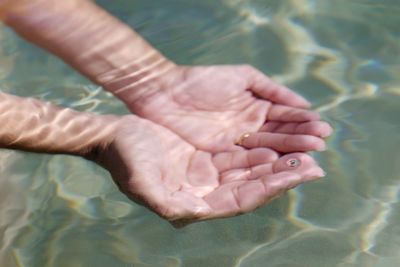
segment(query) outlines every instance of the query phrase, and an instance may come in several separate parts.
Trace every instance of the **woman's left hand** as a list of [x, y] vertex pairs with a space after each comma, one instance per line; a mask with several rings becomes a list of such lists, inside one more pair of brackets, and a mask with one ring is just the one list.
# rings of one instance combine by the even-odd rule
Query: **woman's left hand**
[[226, 151], [215, 153], [204, 151], [188, 143], [164, 127], [132, 115], [128, 115], [111, 124], [104, 122], [105, 126], [114, 127], [111, 135], [101, 142], [90, 157], [109, 170], [112, 176], [122, 192], [135, 201], [143, 204], [165, 219], [172, 221], [178, 220], [187, 222], [232, 216], [251, 211], [263, 205], [294, 187], [300, 184], [322, 177], [324, 172], [311, 157], [303, 153], [293, 153], [281, 156], [276, 152], [267, 148], [244, 149], [239, 147], [236, 151]]

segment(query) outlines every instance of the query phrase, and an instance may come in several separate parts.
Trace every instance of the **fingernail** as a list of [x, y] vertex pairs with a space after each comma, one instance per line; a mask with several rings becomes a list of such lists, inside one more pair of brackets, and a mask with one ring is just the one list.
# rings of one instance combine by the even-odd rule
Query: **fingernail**
[[318, 177], [322, 177], [321, 178], [326, 176], [328, 174], [321, 168], [319, 168], [319, 173]]
[[317, 148], [316, 151], [321, 152], [328, 150], [327, 149], [326, 145], [324, 143], [323, 145]]

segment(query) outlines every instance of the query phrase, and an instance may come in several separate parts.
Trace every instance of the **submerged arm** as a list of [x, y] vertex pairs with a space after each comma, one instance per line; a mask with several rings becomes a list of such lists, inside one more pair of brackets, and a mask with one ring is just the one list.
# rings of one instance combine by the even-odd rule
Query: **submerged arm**
[[[14, 7], [3, 13], [3, 21], [11, 27], [20, 35], [26, 39], [54, 53], [94, 82], [103, 86], [116, 95], [115, 88], [120, 88], [125, 84], [137, 83], [144, 80], [148, 81], [171, 68], [175, 65], [163, 56], [132, 29], [90, 1], [84, 0], [38, 0], [34, 1], [18, 0], [13, 0]], [[123, 101], [125, 96], [117, 94]], [[11, 2], [6, 0], [0, 0], [4, 2]], [[110, 83], [117, 80], [120, 82]]]
[[36, 100], [12, 96], [0, 93], [0, 147], [20, 149], [34, 152], [63, 153], [81, 156], [94, 160], [109, 171], [123, 193], [132, 199], [147, 206], [161, 216], [169, 220], [183, 219], [192, 221], [231, 216], [252, 210], [264, 204], [288, 190], [300, 184], [323, 176], [323, 171], [310, 156], [302, 153], [289, 154], [280, 158], [276, 152], [265, 148], [213, 154], [199, 150], [187, 143], [167, 129], [132, 115], [121, 117], [96, 115], [58, 108], [53, 105]]
[[61, 109], [49, 103], [40, 101], [32, 98], [23, 98], [1, 93], [0, 94], [0, 147], [36, 152], [72, 154], [73, 155], [86, 156], [110, 137], [114, 129], [115, 117], [111, 116], [101, 116], [89, 113], [78, 112], [70, 109]]
[[[164, 56], [131, 28], [89, 0], [0, 0], [0, 2], [14, 2], [14, 8], [7, 8], [2, 17], [5, 23], [26, 39], [58, 56], [92, 81], [102, 86], [126, 103], [131, 110], [135, 110], [133, 102], [144, 95], [151, 95], [162, 87], [165, 80], [177, 80], [178, 84], [171, 85], [176, 87], [185, 82], [181, 76], [182, 69]], [[300, 96], [278, 84], [254, 69], [245, 71], [240, 68], [236, 68], [253, 92], [262, 98], [285, 105], [305, 108], [309, 107], [309, 103]], [[225, 72], [221, 69], [210, 69], [201, 75], [206, 75], [209, 70], [217, 74], [216, 83], [223, 83], [217, 87], [223, 87], [226, 81], [218, 81], [218, 72]], [[192, 77], [196, 85], [204, 83], [201, 77]], [[228, 73], [228, 80], [234, 80], [235, 76]], [[207, 87], [213, 87], [212, 84], [206, 83]]]
[[[320, 119], [317, 113], [309, 117], [307, 109], [310, 105], [305, 99], [282, 85], [276, 83], [259, 71], [249, 66], [220, 66], [198, 67], [178, 66], [166, 58], [129, 27], [89, 0], [0, 0], [0, 3], [13, 2], [13, 8], [8, 7], [2, 16], [5, 23], [10, 26], [23, 37], [57, 55], [94, 82], [102, 86], [122, 100], [133, 113], [168, 128], [188, 142], [204, 150], [213, 152], [236, 149], [234, 141], [247, 132], [257, 132], [268, 123], [280, 122], [291, 123], [272, 127], [272, 131], [277, 134], [280, 139], [292, 136], [296, 139], [302, 139], [304, 135], [309, 135], [313, 139], [310, 145], [303, 147], [301, 151], [320, 150], [323, 139], [330, 134], [330, 127], [318, 121], [311, 124], [299, 125]], [[265, 139], [271, 140], [269, 130], [261, 134]], [[294, 145], [282, 152], [299, 151]], [[294, 118], [293, 114], [303, 114], [301, 120]], [[271, 129], [267, 124], [266, 129]]]

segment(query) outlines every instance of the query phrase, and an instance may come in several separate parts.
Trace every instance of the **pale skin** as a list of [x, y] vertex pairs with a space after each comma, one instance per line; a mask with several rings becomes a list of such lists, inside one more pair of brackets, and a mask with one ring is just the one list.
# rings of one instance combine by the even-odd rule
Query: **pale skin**
[[[28, 98], [22, 98], [0, 93], [0, 120], [3, 126], [0, 130], [0, 146], [36, 152], [61, 153], [80, 156], [93, 160], [107, 169], [123, 192], [136, 201], [145, 205], [164, 218], [173, 221], [179, 220], [194, 221], [231, 216], [250, 211], [261, 206], [299, 184], [316, 179], [324, 175], [323, 171], [309, 155], [302, 153], [294, 153], [281, 156], [276, 152], [268, 148], [238, 149], [234, 151], [211, 153], [200, 149], [188, 143], [168, 129], [152, 122], [133, 115], [120, 117], [108, 115], [98, 115], [59, 108], [51, 104]], [[300, 164], [293, 167], [287, 162], [295, 158]]]
[[[1, 146], [40, 152], [65, 153], [83, 156], [92, 159], [108, 169], [121, 190], [131, 198], [145, 205], [167, 220], [187, 220], [192, 221], [231, 216], [253, 210], [297, 185], [323, 176], [324, 172], [311, 157], [302, 152], [325, 150], [325, 139], [332, 131], [328, 124], [320, 120], [319, 115], [307, 109], [310, 105], [305, 99], [287, 88], [273, 81], [259, 71], [247, 65], [235, 66], [179, 66], [163, 56], [131, 29], [91, 2], [83, 0], [58, 1], [54, 0], [39, 0], [35, 2], [20, 0], [4, 6], [2, 14], [4, 21], [23, 37], [57, 55], [95, 83], [99, 84], [119, 98], [136, 114], [123, 117], [105, 116], [59, 110], [54, 114], [72, 114], [69, 121], [74, 121], [75, 129], [96, 134], [80, 139], [67, 130], [59, 132], [59, 121], [48, 114], [37, 122], [43, 129], [45, 124], [53, 141], [36, 147], [39, 136], [24, 134], [37, 132], [30, 126], [20, 132], [25, 138], [18, 136], [10, 141], [15, 113], [2, 114], [1, 121], [8, 122], [8, 127], [0, 133]], [[7, 104], [28, 101], [3, 94], [1, 106]], [[286, 163], [295, 158], [300, 165], [292, 167]], [[239, 146], [237, 142], [244, 133], [249, 133]], [[94, 122], [89, 124], [83, 123], [85, 116]], [[77, 148], [72, 149], [71, 138]], [[30, 116], [28, 112], [19, 116]]]

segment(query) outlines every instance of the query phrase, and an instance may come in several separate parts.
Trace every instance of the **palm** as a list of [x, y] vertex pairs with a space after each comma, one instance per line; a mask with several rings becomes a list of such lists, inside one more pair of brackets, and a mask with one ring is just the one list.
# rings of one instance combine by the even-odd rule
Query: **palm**
[[[293, 92], [274, 83], [250, 67], [244, 66], [215, 66], [213, 67], [203, 67], [179, 68], [160, 84], [162, 89], [143, 97], [138, 101], [128, 104], [133, 111], [141, 116], [167, 127], [191, 144], [206, 151], [217, 152], [234, 149], [234, 143], [243, 133], [263, 130], [262, 134], [254, 136], [252, 141], [248, 142], [248, 148], [265, 146], [281, 152], [319, 150], [324, 146], [323, 141], [318, 137], [324, 137], [330, 133], [329, 126], [323, 122], [317, 121], [319, 117], [316, 113], [301, 109], [307, 106], [307, 102]], [[275, 140], [266, 144], [265, 140]]]
[[[186, 142], [166, 128], [134, 116], [124, 118], [116, 132], [116, 136], [101, 160], [104, 165], [110, 172], [122, 191], [135, 200], [144, 204], [162, 216], [170, 220], [185, 219], [196, 220], [230, 216], [252, 210], [297, 185], [322, 175], [322, 171], [310, 157], [302, 153], [292, 154], [279, 158], [277, 153], [267, 148], [241, 149], [235, 151], [212, 154], [201, 150]], [[299, 167], [289, 167], [285, 162], [290, 158], [297, 158], [301, 163]]]

